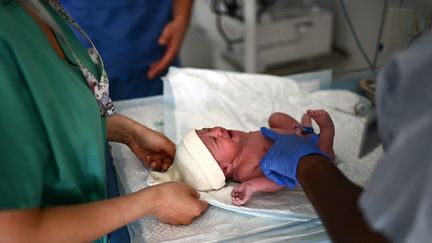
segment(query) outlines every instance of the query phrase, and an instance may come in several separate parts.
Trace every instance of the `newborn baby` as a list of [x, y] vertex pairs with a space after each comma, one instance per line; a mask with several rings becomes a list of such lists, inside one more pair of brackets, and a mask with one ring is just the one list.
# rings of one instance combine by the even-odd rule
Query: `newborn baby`
[[[241, 183], [231, 191], [232, 202], [236, 205], [242, 205], [246, 203], [255, 191], [272, 192], [283, 188], [265, 177], [260, 168], [260, 161], [274, 142], [265, 137], [258, 131], [246, 132], [229, 130], [219, 127], [197, 130], [191, 130], [184, 134], [182, 140], [178, 146], [173, 163], [166, 173], [151, 172], [148, 181], [149, 185], [172, 181], [183, 181], [198, 191], [206, 191], [217, 190], [223, 187], [228, 179]], [[335, 132], [333, 123], [328, 113], [323, 110], [308, 110], [303, 116], [300, 123], [290, 116], [283, 113], [273, 113], [269, 118], [268, 122], [271, 129], [283, 134], [295, 134], [308, 137], [317, 144], [320, 149], [332, 159], [334, 158], [333, 141]], [[320, 135], [313, 133], [312, 124], [312, 119], [317, 123], [320, 129]]]
[[[235, 205], [243, 205], [249, 200], [253, 193], [257, 191], [266, 192], [271, 192], [279, 190], [283, 188], [265, 177], [260, 168], [260, 161], [274, 142], [265, 137], [258, 131], [248, 132], [227, 130], [221, 127], [199, 129], [196, 132], [210, 152], [222, 170], [226, 179], [230, 179], [241, 183], [231, 191], [232, 201]], [[334, 159], [333, 140], [335, 132], [333, 123], [328, 113], [323, 110], [309, 110], [303, 116], [300, 123], [290, 116], [283, 113], [273, 113], [269, 118], [269, 125], [271, 129], [283, 134], [295, 134], [309, 137], [317, 143], [318, 147], [332, 159]], [[320, 129], [320, 136], [313, 133], [312, 129], [311, 118], [317, 123]]]

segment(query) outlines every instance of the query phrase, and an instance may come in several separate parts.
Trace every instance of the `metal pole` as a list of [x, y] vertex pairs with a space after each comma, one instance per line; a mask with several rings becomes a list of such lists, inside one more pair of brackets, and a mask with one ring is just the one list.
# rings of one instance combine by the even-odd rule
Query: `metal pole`
[[244, 12], [245, 30], [244, 59], [244, 66], [245, 72], [251, 73], [255, 73], [257, 70], [257, 64], [256, 41], [256, 0], [243, 0], [244, 6]]

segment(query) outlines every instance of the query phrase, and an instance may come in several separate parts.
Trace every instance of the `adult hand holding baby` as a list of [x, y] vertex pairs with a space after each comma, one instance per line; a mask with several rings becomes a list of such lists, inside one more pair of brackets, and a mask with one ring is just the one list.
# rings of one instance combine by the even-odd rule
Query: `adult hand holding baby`
[[311, 139], [292, 134], [288, 135], [283, 135], [264, 127], [262, 127], [260, 131], [262, 135], [274, 141], [274, 143], [260, 162], [260, 167], [265, 176], [279, 185], [282, 185], [292, 189], [296, 186], [297, 182], [296, 174], [299, 161], [304, 155], [317, 154], [327, 157]]
[[127, 145], [136, 156], [140, 159], [144, 166], [156, 171], [166, 171], [171, 166], [175, 152], [175, 146], [173, 142], [169, 140], [166, 136], [124, 116], [117, 113], [116, 115], [112, 116], [107, 119], [107, 137], [109, 141], [120, 142]]
[[173, 142], [169, 140], [166, 136], [156, 131], [150, 129], [144, 126], [141, 126], [136, 133], [132, 138], [129, 146], [133, 153], [140, 159], [144, 166], [153, 170], [158, 171], [167, 171], [172, 164], [175, 152], [175, 146]]

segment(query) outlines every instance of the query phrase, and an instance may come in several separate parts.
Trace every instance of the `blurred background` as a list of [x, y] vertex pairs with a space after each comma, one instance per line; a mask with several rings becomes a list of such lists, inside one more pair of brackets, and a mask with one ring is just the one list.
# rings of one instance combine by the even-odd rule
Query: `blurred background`
[[372, 73], [382, 65], [388, 57], [397, 51], [405, 49], [430, 28], [432, 15], [432, 1], [427, 0], [300, 0], [196, 0], [190, 25], [180, 56], [184, 67], [191, 67], [283, 75], [316, 70], [332, 69], [334, 79], [345, 79]]

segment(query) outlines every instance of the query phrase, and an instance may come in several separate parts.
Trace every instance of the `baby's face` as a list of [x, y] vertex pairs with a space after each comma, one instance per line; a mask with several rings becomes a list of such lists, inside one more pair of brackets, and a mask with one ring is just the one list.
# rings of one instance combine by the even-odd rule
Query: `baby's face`
[[237, 131], [228, 130], [224, 128], [220, 127], [215, 127], [213, 128], [204, 128], [200, 130], [196, 130], [197, 134], [209, 150], [212, 155], [218, 163], [221, 168], [226, 176], [229, 176], [232, 172], [231, 170], [232, 166], [226, 166], [232, 163], [236, 156], [240, 154], [242, 147], [240, 141], [240, 133]]

